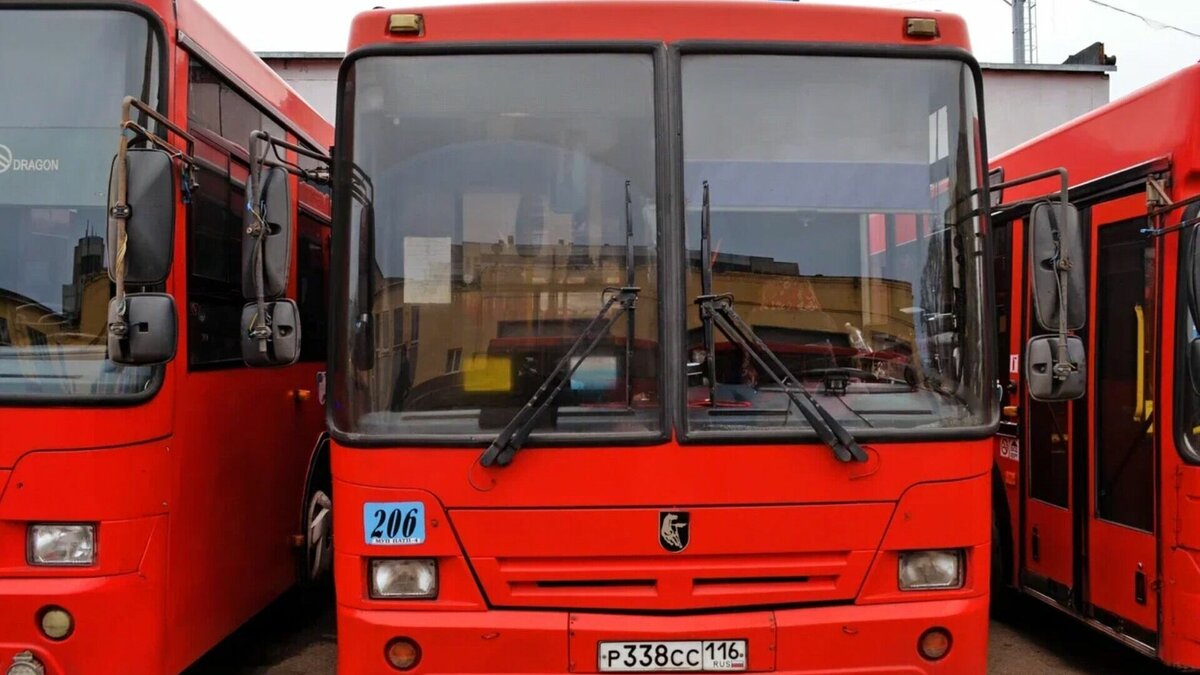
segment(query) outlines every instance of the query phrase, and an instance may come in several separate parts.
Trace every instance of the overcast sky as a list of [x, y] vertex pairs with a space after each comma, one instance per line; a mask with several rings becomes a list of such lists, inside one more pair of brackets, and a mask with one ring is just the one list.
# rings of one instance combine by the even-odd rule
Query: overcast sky
[[[1099, 5], [1096, 0], [1037, 0], [1038, 62], [1057, 63], [1094, 42], [1104, 42], [1108, 54], [1118, 56], [1118, 70], [1111, 81], [1114, 98], [1200, 60], [1200, 38], [1161, 25], [1169, 24], [1200, 35], [1200, 0], [1099, 0], [1107, 4], [1146, 16], [1153, 21], [1146, 22]], [[382, 4], [394, 7], [405, 5], [381, 0], [199, 0], [255, 51], [344, 51], [350, 20], [358, 12]], [[977, 57], [984, 62], [1011, 62], [1011, 10], [1004, 0], [838, 0], [836, 4], [901, 7], [925, 11], [941, 10], [966, 16]], [[425, 6], [449, 3], [438, 0], [423, 0], [416, 5]]]

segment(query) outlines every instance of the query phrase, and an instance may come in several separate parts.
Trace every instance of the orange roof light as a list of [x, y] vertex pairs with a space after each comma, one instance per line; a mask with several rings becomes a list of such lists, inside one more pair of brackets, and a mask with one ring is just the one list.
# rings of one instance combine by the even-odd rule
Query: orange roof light
[[419, 14], [394, 14], [389, 17], [388, 31], [393, 34], [413, 35], [420, 36], [423, 32], [423, 17]]
[[911, 17], [906, 19], [906, 34], [911, 37], [924, 38], [936, 38], [939, 34], [938, 24], [936, 19], [932, 18]]

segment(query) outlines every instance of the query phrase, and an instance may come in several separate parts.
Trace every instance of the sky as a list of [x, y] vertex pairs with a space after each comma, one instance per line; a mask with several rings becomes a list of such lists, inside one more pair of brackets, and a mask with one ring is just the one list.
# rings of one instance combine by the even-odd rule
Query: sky
[[[1112, 76], [1111, 89], [1113, 99], [1200, 60], [1200, 0], [1036, 0], [1038, 63], [1061, 63], [1070, 55], [1097, 41], [1104, 43], [1108, 54], [1117, 56], [1118, 71]], [[199, 0], [209, 10], [255, 51], [344, 51], [350, 22], [355, 13], [383, 4], [394, 7], [406, 7], [401, 3], [384, 0]], [[839, 0], [832, 4], [909, 8], [925, 12], [942, 11], [960, 14], [967, 19], [977, 59], [984, 62], [1012, 62], [1011, 7], [1003, 0]], [[1101, 5], [1132, 11], [1151, 19], [1147, 22]], [[451, 4], [442, 0], [419, 0], [418, 6]], [[1169, 29], [1165, 24], [1175, 26], [1196, 35]], [[485, 0], [453, 0], [454, 4]]]

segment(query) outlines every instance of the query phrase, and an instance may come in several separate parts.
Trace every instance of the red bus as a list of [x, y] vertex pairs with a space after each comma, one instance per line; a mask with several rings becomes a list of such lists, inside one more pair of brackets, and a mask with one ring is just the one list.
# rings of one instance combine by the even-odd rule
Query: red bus
[[763, 2], [558, 2], [369, 11], [356, 17], [339, 81], [339, 125], [333, 161], [335, 235], [330, 394], [340, 672], [513, 673], [657, 671], [982, 672], [986, 667], [991, 449], [998, 417], [984, 194], [988, 194], [980, 77], [963, 21], [953, 15]]
[[1029, 396], [1021, 346], [1028, 337], [1044, 332], [1032, 318], [1030, 258], [1026, 253], [1028, 204], [1044, 186], [1034, 184], [1006, 191], [1000, 214], [994, 218], [1000, 344], [1009, 346], [1000, 356], [1001, 372], [1009, 372], [996, 461], [996, 579], [1045, 602], [1148, 655], [1175, 666], [1200, 667], [1200, 572], [1200, 530], [1195, 522], [1200, 476], [1197, 330], [1195, 229], [1200, 189], [1196, 143], [1200, 105], [1200, 67], [1191, 67], [1067, 124], [993, 160], [994, 169], [1014, 176], [1061, 166], [1068, 174], [1070, 200], [1079, 210], [1084, 251], [1080, 300], [1090, 308], [1073, 332], [1086, 344], [1090, 362], [1081, 400], [1040, 403]]
[[256, 130], [315, 150], [329, 147], [333, 128], [193, 0], [138, 2], [7, 2], [0, 5], [0, 214], [4, 235], [0, 245], [0, 490], [0, 674], [177, 673], [307, 573], [318, 571], [332, 555], [313, 540], [313, 563], [306, 556], [306, 518], [327, 511], [329, 485], [317, 376], [325, 359], [324, 315], [329, 239], [329, 198], [321, 191], [272, 178], [269, 198], [286, 205], [289, 218], [270, 227], [291, 255], [283, 265], [272, 258], [267, 297], [278, 305], [293, 300], [306, 310], [302, 351], [295, 365], [251, 372], [243, 360], [242, 316], [247, 304], [242, 229], [251, 135]]

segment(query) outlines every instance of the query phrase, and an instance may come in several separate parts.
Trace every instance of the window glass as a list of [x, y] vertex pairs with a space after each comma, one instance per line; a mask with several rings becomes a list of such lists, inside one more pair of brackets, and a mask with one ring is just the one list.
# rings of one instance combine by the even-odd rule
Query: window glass
[[[796, 56], [685, 55], [681, 68], [688, 299], [700, 297], [702, 265], [712, 266], [712, 293], [732, 295], [733, 309], [843, 427], [864, 431], [981, 426], [991, 421], [994, 381], [989, 351], [994, 336], [983, 332], [984, 258], [974, 254], [980, 224], [973, 214], [981, 160], [976, 155], [978, 121], [973, 77], [965, 64], [950, 61]], [[688, 309], [685, 351], [689, 357], [687, 425], [694, 431], [746, 432], [811, 429], [782, 386], [720, 329], [708, 327], [695, 307]], [[711, 256], [701, 261], [701, 208], [704, 183], [711, 191]]]
[[196, 154], [203, 160], [196, 176], [199, 186], [192, 196], [188, 229], [188, 267], [187, 316], [189, 364], [194, 367], [239, 367], [243, 365], [240, 348], [241, 312], [247, 300], [241, 293], [241, 242], [245, 204], [244, 182], [248, 172], [244, 157], [232, 155], [226, 143], [245, 148], [252, 131], [262, 128], [265, 117], [259, 109], [224, 82], [206, 65], [193, 58], [189, 80], [189, 119], [193, 125], [212, 133], [198, 133]]
[[1154, 437], [1156, 427], [1154, 373], [1156, 334], [1156, 242], [1143, 234], [1145, 218], [1098, 227], [1097, 291], [1096, 322], [1097, 349], [1094, 359], [1096, 384], [1096, 470], [1095, 497], [1097, 517], [1146, 531], [1154, 531], [1155, 474]]
[[351, 258], [342, 265], [352, 321], [340, 321], [338, 356], [345, 378], [336, 384], [335, 414], [342, 430], [385, 435], [432, 435], [489, 440], [512, 419], [548, 377], [611, 295], [607, 289], [631, 284], [641, 288], [635, 313], [618, 319], [572, 376], [532, 436], [538, 439], [597, 433], [647, 435], [661, 428], [658, 370], [658, 311], [655, 173], [654, 65], [650, 55], [621, 54], [370, 57], [354, 65], [353, 144], [345, 153], [374, 184], [374, 203], [359, 199], [352, 208], [347, 239]]
[[157, 36], [145, 19], [131, 12], [104, 10], [26, 9], [0, 8], [0, 117], [0, 397], [43, 398], [129, 396], [148, 392], [153, 380], [154, 368], [118, 366], [107, 360], [107, 312], [113, 289], [108, 276], [106, 242], [108, 179], [118, 139], [123, 97], [132, 96], [158, 108], [161, 52]]
[[297, 301], [301, 317], [301, 360], [324, 362], [327, 356], [328, 305], [329, 301], [328, 282], [330, 239], [330, 227], [327, 221], [319, 220], [302, 208], [298, 221], [298, 234], [299, 238], [297, 254], [298, 293]]

